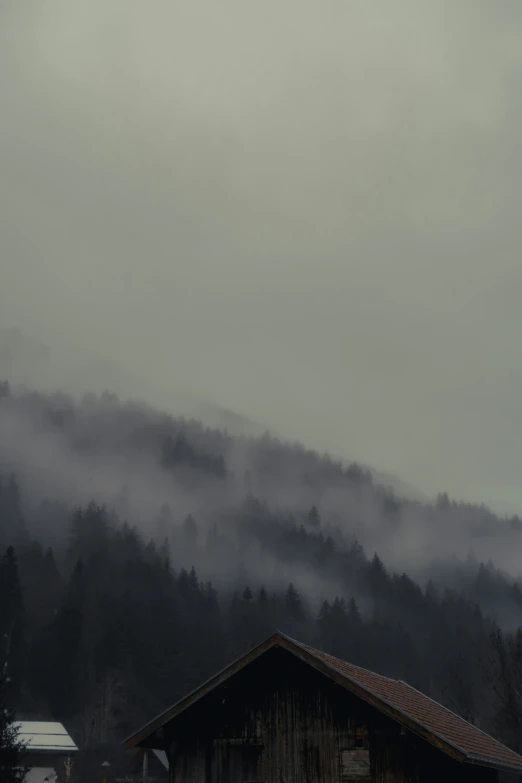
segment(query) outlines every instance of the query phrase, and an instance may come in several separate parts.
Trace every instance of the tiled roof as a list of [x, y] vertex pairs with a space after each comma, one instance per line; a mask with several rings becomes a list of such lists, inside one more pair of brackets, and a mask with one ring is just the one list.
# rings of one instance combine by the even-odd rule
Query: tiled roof
[[429, 697], [402, 681], [395, 680], [351, 664], [296, 641], [290, 640], [314, 656], [336, 669], [349, 680], [371, 692], [375, 696], [406, 715], [418, 724], [463, 752], [472, 761], [489, 761], [494, 764], [513, 766], [522, 769], [522, 757], [479, 729]]

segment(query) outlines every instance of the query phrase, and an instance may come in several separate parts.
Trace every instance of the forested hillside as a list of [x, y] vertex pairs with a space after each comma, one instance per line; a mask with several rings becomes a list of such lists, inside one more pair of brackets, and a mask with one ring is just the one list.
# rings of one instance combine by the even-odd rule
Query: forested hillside
[[434, 506], [405, 501], [375, 483], [368, 472], [269, 438], [241, 439], [104, 395], [76, 401], [62, 394], [51, 396], [11, 389], [6, 382], [0, 388], [0, 632], [11, 681], [9, 694], [21, 717], [63, 720], [83, 750], [116, 749], [127, 733], [277, 629], [352, 662], [411, 683], [522, 751], [521, 655], [522, 597], [515, 563], [521, 535], [519, 518], [500, 519], [484, 507], [458, 504], [441, 495]]

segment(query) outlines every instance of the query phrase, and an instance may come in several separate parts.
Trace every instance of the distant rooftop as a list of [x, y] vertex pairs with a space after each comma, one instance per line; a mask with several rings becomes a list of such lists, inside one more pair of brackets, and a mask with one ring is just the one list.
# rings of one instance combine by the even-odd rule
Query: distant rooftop
[[24, 721], [16, 723], [19, 730], [18, 738], [21, 743], [26, 746], [28, 751], [41, 751], [71, 753], [78, 751], [77, 747], [72, 739], [62, 724], [57, 722], [35, 721]]

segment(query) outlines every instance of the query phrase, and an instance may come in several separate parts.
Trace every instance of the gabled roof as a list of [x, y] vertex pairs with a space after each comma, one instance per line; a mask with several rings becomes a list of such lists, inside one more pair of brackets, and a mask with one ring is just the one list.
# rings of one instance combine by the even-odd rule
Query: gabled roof
[[136, 746], [157, 747], [156, 732], [186, 709], [272, 648], [277, 647], [283, 648], [345, 688], [458, 761], [493, 767], [522, 771], [522, 757], [476, 727], [406, 683], [386, 677], [343, 661], [277, 632], [249, 653], [227, 667], [125, 740], [125, 746], [131, 748]]
[[74, 742], [61, 723], [41, 721], [23, 721], [16, 723], [18, 734], [18, 739], [26, 748], [28, 752], [47, 752], [62, 753], [66, 754], [76, 752], [78, 749]]

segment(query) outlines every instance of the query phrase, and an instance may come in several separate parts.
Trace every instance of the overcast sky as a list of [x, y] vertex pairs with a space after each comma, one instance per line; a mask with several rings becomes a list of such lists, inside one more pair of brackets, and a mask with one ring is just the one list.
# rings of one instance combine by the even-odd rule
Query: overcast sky
[[264, 0], [258, 3], [241, 0], [0, 0], [0, 321], [78, 353], [95, 351], [128, 369], [147, 387], [161, 388], [165, 405], [180, 383], [212, 402], [250, 416], [308, 444], [390, 470], [423, 490], [486, 502], [501, 510], [522, 509], [522, 6], [518, 0]]

